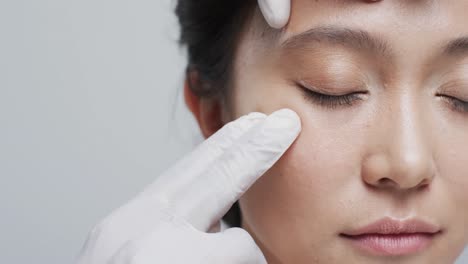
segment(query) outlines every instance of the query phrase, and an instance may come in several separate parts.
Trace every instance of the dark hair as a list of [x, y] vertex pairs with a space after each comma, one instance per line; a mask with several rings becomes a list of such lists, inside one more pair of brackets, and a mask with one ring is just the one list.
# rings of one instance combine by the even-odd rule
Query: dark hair
[[175, 12], [179, 19], [181, 33], [180, 36], [180, 44], [187, 47], [188, 55], [188, 60], [187, 73], [196, 72], [200, 81], [196, 83], [190, 83], [190, 88], [197, 96], [204, 97], [220, 95], [225, 95], [224, 93], [229, 86], [235, 53], [238, 40], [246, 22], [256, 3], [256, 0], [178, 0]]
[[[187, 75], [189, 82], [189, 87], [196, 96], [203, 97], [219, 96], [223, 98], [228, 94], [230, 83], [233, 63], [238, 42], [241, 33], [244, 28], [245, 24], [256, 5], [256, 0], [177, 0], [177, 4], [175, 12], [179, 20], [181, 33], [180, 38], [180, 44], [187, 47], [188, 57]], [[223, 219], [232, 226], [240, 226], [241, 217], [238, 202], [229, 211]], [[189, 76], [194, 73], [197, 75], [196, 82]]]

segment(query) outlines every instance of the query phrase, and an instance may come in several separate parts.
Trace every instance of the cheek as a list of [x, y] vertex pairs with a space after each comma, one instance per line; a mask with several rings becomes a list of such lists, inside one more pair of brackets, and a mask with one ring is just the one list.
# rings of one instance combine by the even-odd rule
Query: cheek
[[454, 143], [445, 141], [437, 151], [438, 176], [435, 180], [440, 182], [440, 188], [443, 188], [445, 191], [444, 195], [453, 207], [453, 211], [457, 214], [464, 215], [461, 217], [466, 229], [466, 233], [468, 233], [468, 159], [468, 155], [466, 155], [466, 144], [460, 143], [464, 141], [459, 139], [452, 142]]
[[[434, 134], [432, 141], [433, 152], [436, 168], [436, 176], [433, 185], [435, 190], [442, 189], [443, 193], [439, 197], [447, 199], [447, 203], [452, 207], [455, 213], [460, 215], [464, 214], [464, 223], [468, 231], [468, 163], [467, 146], [468, 146], [467, 119], [463, 118], [452, 122], [442, 120], [438, 122], [441, 126], [433, 128]], [[458, 217], [452, 217], [454, 213], [448, 215], [454, 220]], [[449, 120], [447, 117], [445, 120]]]
[[[348, 205], [349, 191], [359, 178], [359, 160], [361, 149], [360, 144], [355, 144], [351, 148], [344, 131], [340, 130], [340, 136], [331, 133], [327, 129], [317, 130], [319, 124], [311, 125], [311, 121], [303, 120], [303, 129], [301, 134], [292, 146], [272, 168], [256, 182], [252, 188], [245, 194], [241, 201], [243, 216], [260, 240], [269, 242], [282, 241], [290, 237], [293, 245], [299, 244], [312, 246], [317, 241], [332, 237], [340, 225], [330, 220], [343, 221], [345, 209]], [[310, 233], [315, 233], [313, 242]], [[284, 231], [277, 227], [285, 227]]]
[[[244, 196], [242, 202], [245, 216], [252, 215], [252, 221], [265, 221], [269, 223], [260, 223], [263, 227], [271, 223], [273, 228], [280, 221], [290, 221], [291, 217], [295, 218], [306, 226], [311, 226], [310, 219], [316, 219], [315, 224], [319, 227], [324, 225], [319, 219], [329, 221], [328, 217], [317, 217], [318, 213], [331, 216], [343, 215], [344, 207], [351, 207], [350, 198], [356, 199], [356, 188], [360, 188], [360, 179], [361, 161], [366, 149], [366, 140], [370, 130], [369, 117], [366, 111], [352, 111], [356, 117], [350, 118], [350, 111], [341, 111], [332, 114], [319, 111], [314, 111], [313, 107], [305, 103], [301, 95], [288, 94], [287, 89], [283, 89], [282, 93], [274, 93], [266, 100], [262, 100], [254, 107], [250, 106], [246, 108], [266, 113], [285, 107], [292, 109], [298, 113], [301, 119], [303, 129], [297, 140], [274, 166], [263, 176], [256, 183]], [[262, 206], [266, 204], [273, 205], [268, 207]]]
[[448, 138], [446, 133], [444, 137], [439, 136], [440, 142], [436, 145], [440, 146], [435, 151], [436, 155], [435, 157], [438, 171], [433, 183], [432, 197], [436, 198], [430, 204], [428, 208], [436, 211], [443, 224], [448, 227], [448, 238], [445, 245], [441, 246], [440, 252], [444, 252], [448, 248], [452, 248], [454, 252], [464, 250], [459, 247], [468, 245], [468, 157], [466, 154], [466, 144], [462, 143], [467, 141], [462, 139], [468, 139], [466, 136], [460, 137], [456, 137], [456, 139]]
[[342, 135], [347, 133], [340, 129], [340, 135], [336, 135], [325, 129], [317, 129], [317, 125], [311, 125], [307, 121], [303, 122], [303, 130], [300, 136], [291, 148], [276, 165], [273, 170], [284, 177], [276, 179], [288, 182], [288, 186], [294, 186], [297, 194], [309, 197], [307, 200], [314, 199], [316, 202], [336, 198], [342, 187], [349, 184], [359, 170], [359, 163], [360, 149], [359, 145], [350, 146], [347, 137]]

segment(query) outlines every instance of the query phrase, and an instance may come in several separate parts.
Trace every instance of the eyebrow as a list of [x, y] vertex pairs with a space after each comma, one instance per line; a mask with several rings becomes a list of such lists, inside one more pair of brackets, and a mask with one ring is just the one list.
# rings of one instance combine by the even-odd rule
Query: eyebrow
[[[286, 50], [290, 49], [305, 48], [313, 42], [319, 43], [324, 42], [343, 46], [360, 51], [370, 51], [376, 54], [379, 54], [384, 57], [389, 58], [393, 55], [389, 44], [377, 36], [372, 35], [366, 31], [334, 26], [319, 26], [321, 27], [316, 27], [286, 39], [280, 46]], [[442, 47], [443, 55], [452, 56], [464, 54], [468, 54], [468, 36], [464, 36], [449, 41]]]
[[281, 45], [282, 48], [288, 50], [290, 49], [305, 48], [313, 42], [319, 43], [324, 42], [343, 46], [360, 51], [364, 50], [379, 54], [385, 57], [390, 57], [391, 52], [389, 45], [381, 39], [372, 35], [366, 31], [333, 26], [323, 26], [319, 27], [313, 28], [291, 37], [283, 42]]
[[464, 53], [468, 53], [468, 36], [464, 37], [462, 37], [449, 41], [446, 45], [444, 49], [444, 53], [447, 55], [458, 55]]

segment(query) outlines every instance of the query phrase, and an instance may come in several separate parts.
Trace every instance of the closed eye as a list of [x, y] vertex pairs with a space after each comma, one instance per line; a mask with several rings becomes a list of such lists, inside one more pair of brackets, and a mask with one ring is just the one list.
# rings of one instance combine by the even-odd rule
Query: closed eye
[[305, 99], [317, 105], [331, 109], [335, 109], [341, 107], [349, 107], [362, 100], [362, 95], [369, 93], [366, 91], [361, 91], [349, 93], [341, 95], [333, 95], [315, 91], [310, 88], [306, 87], [302, 83], [297, 83], [297, 86], [303, 91]]
[[445, 100], [452, 108], [454, 110], [458, 112], [464, 113], [468, 113], [468, 102], [453, 96], [442, 94], [437, 94], [435, 95]]

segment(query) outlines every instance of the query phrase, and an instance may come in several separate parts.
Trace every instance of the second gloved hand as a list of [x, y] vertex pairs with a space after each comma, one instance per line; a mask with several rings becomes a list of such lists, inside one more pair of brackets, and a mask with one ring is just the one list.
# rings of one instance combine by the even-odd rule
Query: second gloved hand
[[288, 22], [290, 17], [291, 7], [291, 0], [258, 0], [259, 7], [267, 22], [271, 27], [278, 29], [283, 28]]

